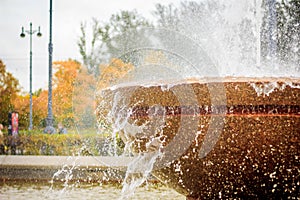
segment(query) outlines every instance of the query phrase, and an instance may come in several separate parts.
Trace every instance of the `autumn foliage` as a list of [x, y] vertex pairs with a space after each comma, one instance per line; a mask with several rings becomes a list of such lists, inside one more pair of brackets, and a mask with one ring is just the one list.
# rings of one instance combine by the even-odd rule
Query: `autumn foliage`
[[[94, 127], [96, 122], [95, 112], [97, 104], [96, 93], [99, 91], [116, 83], [127, 75], [134, 67], [131, 63], [125, 63], [121, 60], [113, 58], [111, 63], [107, 65], [100, 65], [99, 67], [101, 74], [97, 77], [89, 71], [78, 62], [73, 60], [59, 61], [53, 63], [54, 76], [53, 77], [52, 105], [55, 124], [62, 123], [67, 127], [71, 127], [75, 124], [83, 128]], [[27, 129], [29, 125], [29, 94], [24, 93], [20, 94], [18, 88], [18, 82], [9, 73], [5, 73], [5, 78], [8, 79], [6, 85], [11, 85], [11, 88], [7, 87], [6, 91], [0, 84], [1, 99], [0, 102], [3, 108], [5, 98], [3, 97], [9, 98], [10, 105], [3, 114], [13, 110], [19, 112], [19, 123], [20, 129]], [[42, 129], [46, 126], [45, 122], [48, 112], [48, 89], [41, 89], [33, 93], [33, 129]], [[0, 70], [5, 71], [5, 66], [1, 63], [2, 69]], [[7, 116], [3, 116], [4, 121], [7, 120]]]
[[53, 64], [55, 71], [56, 69], [55, 76], [53, 82], [53, 113], [56, 118], [56, 121], [66, 123], [64, 124], [69, 124], [73, 122], [74, 114], [73, 116], [72, 107], [72, 97], [74, 88], [74, 84], [78, 73], [81, 67], [80, 63], [70, 60], [69, 61], [65, 61], [55, 62]]
[[6, 67], [4, 63], [0, 59], [0, 123], [7, 125], [7, 121], [8, 113], [9, 112], [13, 110], [13, 103], [12, 103], [17, 97], [17, 93], [20, 91], [19, 84], [18, 80], [10, 73], [6, 71]]
[[[62, 122], [65, 126], [69, 127], [73, 125], [75, 116], [73, 110], [73, 98], [76, 85], [80, 82], [83, 84], [88, 84], [94, 81], [91, 77], [81, 65], [79, 62], [72, 60], [66, 61], [58, 61], [53, 63], [54, 74], [53, 79], [52, 103], [53, 113], [55, 119], [55, 123]], [[45, 127], [45, 119], [47, 116], [48, 94], [48, 90], [43, 90], [41, 89], [33, 94], [33, 122], [34, 128], [41, 128], [41, 129]], [[29, 94], [25, 95], [20, 95], [14, 99], [13, 103], [15, 110], [19, 112], [20, 120], [20, 125], [22, 129], [28, 127], [29, 119]], [[75, 93], [80, 94], [85, 93], [77, 88]], [[84, 102], [83, 98], [80, 102]], [[82, 91], [85, 89], [81, 87]]]
[[98, 90], [103, 89], [117, 83], [117, 81], [125, 77], [130, 71], [134, 69], [134, 67], [132, 64], [128, 63], [124, 63], [122, 60], [118, 59], [112, 59], [112, 61], [107, 65], [100, 65], [101, 73], [97, 86], [97, 88]]

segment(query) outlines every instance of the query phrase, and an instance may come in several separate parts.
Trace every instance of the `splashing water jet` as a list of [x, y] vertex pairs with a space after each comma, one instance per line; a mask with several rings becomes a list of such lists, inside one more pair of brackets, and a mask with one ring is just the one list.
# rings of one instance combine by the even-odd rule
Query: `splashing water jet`
[[[300, 103], [300, 81], [297, 67], [291, 67], [286, 70], [275, 62], [276, 57], [271, 62], [261, 56], [261, 1], [243, 3], [231, 0], [228, 4], [221, 0], [224, 9], [210, 21], [210, 17], [201, 22], [195, 13], [186, 13], [183, 17], [182, 28], [179, 32], [163, 29], [145, 29], [126, 34], [115, 41], [128, 41], [125, 46], [113, 55], [118, 60], [113, 60], [110, 66], [116, 66], [116, 62], [121, 61], [121, 66], [130, 66], [122, 76], [112, 81], [104, 87], [97, 88], [96, 93], [97, 106], [96, 111], [97, 118], [100, 128], [107, 127], [115, 135], [119, 135], [125, 143], [125, 151], [134, 159], [129, 165], [123, 185], [123, 200], [131, 197], [134, 193], [135, 188], [143, 184], [150, 174], [190, 199], [239, 198], [298, 198], [299, 186], [298, 167], [299, 163]], [[272, 56], [277, 56], [270, 36], [270, 50]], [[243, 30], [251, 30], [244, 34]], [[233, 5], [237, 5], [237, 11]], [[270, 29], [270, 35], [274, 34]], [[135, 38], [134, 42], [129, 38]]]

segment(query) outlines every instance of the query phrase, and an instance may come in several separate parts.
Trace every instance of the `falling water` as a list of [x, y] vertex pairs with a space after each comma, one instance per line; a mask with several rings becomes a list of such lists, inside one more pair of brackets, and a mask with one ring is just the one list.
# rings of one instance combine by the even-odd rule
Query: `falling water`
[[262, 0], [256, 0], [254, 1], [255, 5], [255, 9], [256, 25], [256, 67], [260, 67], [261, 63], [261, 31], [261, 18], [262, 20], [261, 10]]
[[276, 39], [277, 41], [276, 32], [277, 27], [276, 10], [276, 0], [268, 0], [268, 9], [269, 13], [268, 26], [269, 27], [268, 34], [268, 59], [270, 59], [272, 65], [274, 65], [276, 69], [277, 67], [277, 63], [275, 63], [276, 61], [277, 48]]
[[[134, 65], [134, 69], [129, 70], [128, 74], [111, 83], [107, 88], [115, 93], [103, 93], [102, 89], [96, 90], [95, 94], [96, 98], [105, 99], [97, 106], [99, 130], [105, 128], [112, 133], [112, 137], [120, 136], [125, 142], [125, 155], [134, 157], [133, 161], [128, 167], [123, 185], [121, 199], [126, 199], [133, 195], [136, 188], [146, 182], [156, 164], [164, 155], [161, 150], [163, 146], [164, 139], [162, 137], [166, 119], [164, 107], [157, 106], [152, 108], [155, 120], [142, 124], [131, 118], [134, 111], [131, 107], [143, 105], [143, 102], [139, 102], [135, 105], [130, 105], [131, 100], [135, 98], [135, 89], [115, 92], [118, 88], [123, 86], [150, 87], [160, 85], [163, 91], [172, 91], [172, 84], [168, 85], [163, 83], [192, 78], [197, 78], [216, 77], [218, 81], [222, 81], [222, 77], [231, 76], [254, 77], [262, 77], [266, 76], [277, 77], [288, 76], [286, 77], [300, 76], [296, 68], [285, 68], [285, 65], [275, 69], [276, 51], [274, 40], [274, 32], [276, 28], [274, 7], [270, 7], [271, 14], [270, 21], [268, 56], [272, 58], [270, 62], [262, 56], [261, 47], [262, 20], [263, 16], [262, 0], [247, 1], [233, 0], [229, 1], [221, 0], [216, 5], [216, 1], [204, 1], [203, 7], [195, 7], [193, 12], [182, 13], [182, 20], [178, 23], [179, 30], [150, 29], [128, 34], [116, 39], [116, 43], [125, 41], [126, 45], [113, 55], [125, 63]], [[250, 84], [259, 95], [268, 95], [276, 89], [283, 90], [286, 85], [291, 87], [294, 85], [287, 83], [279, 86], [274, 83], [269, 83], [263, 86], [254, 84]], [[133, 138], [143, 139], [148, 138], [144, 151], [133, 152], [136, 144]], [[219, 102], [221, 106], [227, 103]], [[151, 114], [151, 108], [146, 112]], [[102, 109], [108, 111], [102, 113]], [[117, 140], [114, 140], [114, 148]], [[191, 101], [191, 105], [195, 104]]]

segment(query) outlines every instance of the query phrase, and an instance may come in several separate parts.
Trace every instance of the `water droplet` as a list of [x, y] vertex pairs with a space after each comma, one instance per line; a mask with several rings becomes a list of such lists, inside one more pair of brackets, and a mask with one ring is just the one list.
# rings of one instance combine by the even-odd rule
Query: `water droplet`
[[270, 178], [274, 179], [275, 178], [276, 178], [275, 174], [276, 176], [276, 171], [274, 171], [274, 172], [270, 174]]

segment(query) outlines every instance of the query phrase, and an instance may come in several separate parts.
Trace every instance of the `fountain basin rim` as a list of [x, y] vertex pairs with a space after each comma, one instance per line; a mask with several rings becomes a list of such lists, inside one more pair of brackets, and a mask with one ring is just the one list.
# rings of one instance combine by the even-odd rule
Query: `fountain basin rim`
[[15, 155], [17, 156], [9, 155], [0, 155], [0, 167], [2, 168], [6, 167], [11, 168], [24, 168], [22, 167], [31, 168], [58, 168], [64, 166], [73, 166], [93, 168], [126, 168], [133, 158], [134, 157], [127, 157], [121, 156], [117, 157], [101, 156], [76, 156], [72, 157], [68, 156], [27, 156]]
[[154, 81], [142, 82], [131, 82], [121, 83], [104, 88], [103, 90], [116, 90], [120, 88], [127, 87], [133, 87], [137, 86], [146, 87], [159, 86], [163, 86], [167, 85], [170, 86], [184, 84], [189, 83], [187, 84], [198, 83], [202, 84], [211, 83], [221, 83], [234, 82], [232, 83], [245, 82], [253, 83], [262, 82], [281, 82], [292, 83], [296, 83], [300, 84], [300, 77], [272, 77], [268, 76], [262, 77], [246, 77], [239, 76], [241, 77], [226, 76], [228, 77], [194, 77], [183, 79], [175, 79], [159, 80], [155, 82]]

